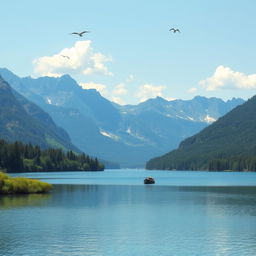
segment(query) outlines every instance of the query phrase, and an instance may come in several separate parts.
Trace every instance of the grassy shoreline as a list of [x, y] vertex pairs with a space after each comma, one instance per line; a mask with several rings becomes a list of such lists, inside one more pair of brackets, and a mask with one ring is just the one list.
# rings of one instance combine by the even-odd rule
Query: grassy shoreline
[[37, 180], [21, 177], [14, 177], [16, 178], [11, 177], [5, 173], [0, 171], [0, 194], [20, 194], [41, 193], [47, 193], [51, 190], [52, 186], [51, 184]]

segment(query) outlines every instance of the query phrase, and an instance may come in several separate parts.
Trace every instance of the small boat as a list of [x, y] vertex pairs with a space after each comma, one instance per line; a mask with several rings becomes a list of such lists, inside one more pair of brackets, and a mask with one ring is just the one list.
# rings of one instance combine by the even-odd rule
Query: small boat
[[155, 184], [155, 180], [151, 177], [150, 176], [144, 179], [144, 184]]

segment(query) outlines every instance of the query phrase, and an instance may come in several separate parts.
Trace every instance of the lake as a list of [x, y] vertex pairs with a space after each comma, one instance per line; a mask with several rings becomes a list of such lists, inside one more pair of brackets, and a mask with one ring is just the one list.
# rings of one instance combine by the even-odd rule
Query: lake
[[[0, 256], [19, 255], [37, 256], [60, 255], [77, 256], [81, 255], [100, 256], [152, 256], [195, 256], [225, 255], [239, 256], [256, 255], [256, 173], [218, 172], [196, 172], [128, 170], [107, 170], [103, 172], [29, 173], [21, 175], [36, 178], [55, 184], [51, 194], [37, 195], [7, 196], [0, 196]], [[156, 185], [144, 185], [143, 181], [146, 176], [153, 176], [156, 181]]]

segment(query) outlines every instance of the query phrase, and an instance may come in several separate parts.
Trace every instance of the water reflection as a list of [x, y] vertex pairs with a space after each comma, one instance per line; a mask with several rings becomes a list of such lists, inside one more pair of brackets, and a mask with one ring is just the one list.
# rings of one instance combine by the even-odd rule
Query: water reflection
[[28, 194], [26, 195], [1, 195], [0, 198], [0, 210], [15, 208], [29, 207], [34, 206], [39, 206], [46, 205], [51, 196], [51, 194]]
[[[255, 240], [256, 232], [256, 188], [230, 187], [211, 188], [205, 187], [188, 187], [111, 185], [54, 185], [51, 195], [31, 195], [24, 197], [1, 197], [0, 204], [5, 207], [0, 208], [9, 210], [0, 211], [0, 255], [28, 255], [32, 256], [65, 255], [73, 256], [80, 255], [110, 256], [120, 255], [124, 256], [137, 255], [158, 255], [165, 256], [202, 255], [206, 256], [217, 255], [254, 255], [256, 248]], [[26, 203], [19, 203], [20, 198]]]
[[194, 192], [192, 193], [197, 193], [197, 203], [207, 206], [207, 210], [208, 214], [217, 215], [215, 214], [224, 215], [242, 215], [240, 216], [247, 215], [256, 216], [256, 187], [179, 187], [180, 191], [185, 191], [189, 193]]
[[[209, 213], [213, 213], [225, 214], [224, 211], [229, 214], [238, 215], [248, 214], [252, 216], [256, 216], [256, 187], [192, 187], [184, 186], [180, 187], [166, 186], [146, 186], [100, 185], [54, 185], [51, 193], [47, 194], [14, 195], [6, 196], [0, 196], [0, 209], [6, 209], [37, 206], [44, 206], [65, 207], [68, 205], [78, 208], [89, 207], [100, 207], [123, 204], [132, 205], [136, 204], [153, 205], [170, 205], [183, 204], [187, 208], [191, 205], [201, 205], [205, 206]], [[235, 206], [234, 210], [231, 206]]]

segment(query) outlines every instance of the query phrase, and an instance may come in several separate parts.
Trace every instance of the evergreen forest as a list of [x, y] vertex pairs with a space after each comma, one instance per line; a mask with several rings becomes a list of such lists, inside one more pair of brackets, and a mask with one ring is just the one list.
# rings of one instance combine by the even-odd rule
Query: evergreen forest
[[1, 139], [0, 142], [0, 168], [8, 172], [37, 172], [42, 171], [46, 172], [61, 171], [100, 171], [104, 170], [104, 165], [99, 162], [97, 158], [93, 158], [83, 153], [82, 154], [78, 154], [70, 150], [71, 151], [64, 152], [63, 150], [54, 148], [42, 149], [38, 146], [35, 146], [31, 144], [26, 144], [17, 141], [13, 143], [9, 143]]
[[184, 140], [180, 143], [179, 148], [159, 157], [150, 160], [145, 167], [148, 169], [165, 169], [169, 170], [173, 169], [182, 170], [199, 170], [222, 171], [228, 170], [239, 171], [256, 171], [256, 95], [243, 104], [237, 107], [197, 134]]

